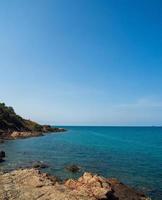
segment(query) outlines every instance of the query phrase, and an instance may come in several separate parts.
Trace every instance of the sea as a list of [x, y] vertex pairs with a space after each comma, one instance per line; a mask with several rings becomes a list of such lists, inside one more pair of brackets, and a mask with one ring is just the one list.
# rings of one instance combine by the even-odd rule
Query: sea
[[[35, 137], [31, 138], [6, 141], [4, 144], [0, 144], [0, 150], [4, 150], [6, 153], [6, 161], [1, 163], [0, 164], [0, 170], [6, 171], [28, 166], [37, 161], [41, 161], [49, 165], [49, 168], [42, 170], [63, 179], [70, 178], [77, 178], [82, 175], [84, 171], [92, 172], [105, 177], [114, 177], [136, 189], [145, 193], [154, 200], [162, 200], [162, 127], [117, 127], [69, 126], [63, 127], [68, 131], [60, 133], [51, 133], [41, 137]], [[74, 174], [65, 169], [72, 164], [78, 165], [80, 168], [80, 172]]]

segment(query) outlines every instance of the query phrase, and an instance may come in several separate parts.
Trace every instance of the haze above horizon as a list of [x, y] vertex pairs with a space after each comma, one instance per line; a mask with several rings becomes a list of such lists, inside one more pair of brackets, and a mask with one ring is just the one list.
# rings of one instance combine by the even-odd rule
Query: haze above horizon
[[162, 125], [162, 1], [158, 0], [141, 0], [133, 1], [125, 0], [121, 1], [91, 0], [45, 0], [34, 0], [23, 1], [19, 0], [11, 1], [8, 0], [4, 1], [0, 1], [0, 25], [1, 29], [0, 40], [0, 68], [1, 76], [0, 81], [1, 101], [14, 108], [17, 113], [28, 119], [29, 118], [42, 123], [69, 125], [114, 125], [131, 126]]

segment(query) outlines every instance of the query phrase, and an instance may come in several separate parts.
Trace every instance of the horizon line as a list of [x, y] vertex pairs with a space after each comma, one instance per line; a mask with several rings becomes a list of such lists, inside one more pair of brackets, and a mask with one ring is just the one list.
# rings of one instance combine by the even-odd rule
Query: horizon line
[[162, 128], [162, 125], [50, 125], [53, 126], [57, 126], [55, 127], [60, 126], [58, 127], [63, 126], [65, 127], [66, 126], [69, 127], [67, 126], [71, 127], [69, 126], [78, 127], [157, 127]]

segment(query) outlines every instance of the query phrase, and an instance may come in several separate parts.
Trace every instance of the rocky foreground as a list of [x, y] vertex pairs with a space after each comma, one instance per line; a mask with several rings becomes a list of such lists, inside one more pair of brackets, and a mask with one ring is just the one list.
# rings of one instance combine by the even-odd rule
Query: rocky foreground
[[149, 200], [146, 196], [125, 185], [121, 183], [115, 179], [108, 179], [95, 175], [90, 174], [92, 173], [84, 173], [78, 180], [74, 180], [70, 179], [63, 183], [58, 183], [56, 178], [48, 175], [39, 171], [35, 169], [19, 169], [21, 170], [16, 170], [12, 172], [3, 174], [0, 175], [0, 200], [95, 200], [99, 199], [106, 200]]

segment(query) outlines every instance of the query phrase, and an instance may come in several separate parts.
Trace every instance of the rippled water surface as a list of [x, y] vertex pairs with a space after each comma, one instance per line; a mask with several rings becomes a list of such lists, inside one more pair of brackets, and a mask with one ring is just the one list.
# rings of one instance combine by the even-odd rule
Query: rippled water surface
[[[53, 134], [49, 134], [43, 137], [30, 138], [21, 140], [8, 141], [3, 144], [0, 144], [0, 149], [4, 150], [7, 154], [6, 161], [0, 164], [0, 169], [3, 170], [13, 169], [22, 166], [28, 166], [34, 161], [43, 161], [49, 164], [49, 168], [45, 171], [63, 178], [67, 178], [81, 175], [82, 171], [90, 171], [109, 177], [115, 177], [128, 184], [145, 192], [155, 200], [162, 200], [162, 128], [158, 127], [65, 127], [68, 131], [64, 133]], [[81, 166], [81, 172], [75, 175], [68, 172], [64, 168], [70, 164], [76, 164]]]

